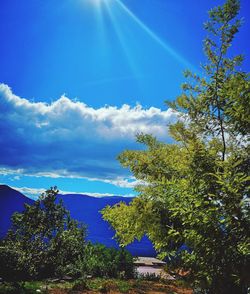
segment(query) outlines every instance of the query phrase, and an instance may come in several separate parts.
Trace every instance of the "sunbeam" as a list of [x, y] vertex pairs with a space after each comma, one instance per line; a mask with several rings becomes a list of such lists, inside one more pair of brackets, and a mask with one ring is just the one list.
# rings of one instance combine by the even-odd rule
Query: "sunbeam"
[[118, 39], [126, 57], [128, 61], [130, 67], [133, 73], [138, 74], [138, 68], [137, 68], [133, 59], [131, 56], [133, 55], [129, 52], [126, 40], [124, 39], [122, 31], [119, 25], [119, 20], [118, 22], [117, 18], [113, 12], [113, 8], [112, 10], [110, 6], [106, 1], [106, 7], [115, 32]]
[[99, 6], [105, 3], [109, 2], [109, 0], [89, 0], [91, 3], [97, 6]]
[[146, 25], [125, 5], [119, 0], [114, 0], [123, 10], [125, 12], [132, 18], [134, 22], [138, 24], [141, 28], [142, 29], [156, 42], [168, 53], [172, 56], [180, 63], [188, 68], [194, 69], [194, 67], [189, 61], [184, 58], [179, 54], [158, 36]]

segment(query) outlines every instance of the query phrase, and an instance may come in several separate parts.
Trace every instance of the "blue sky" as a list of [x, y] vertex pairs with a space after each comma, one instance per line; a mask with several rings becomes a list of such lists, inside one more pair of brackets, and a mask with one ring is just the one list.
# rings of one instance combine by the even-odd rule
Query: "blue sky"
[[[96, 195], [134, 195], [133, 187], [136, 183], [127, 170], [123, 169], [115, 159], [122, 150], [141, 148], [135, 142], [134, 136], [138, 132], [152, 133], [162, 140], [169, 142], [166, 125], [176, 119], [176, 114], [165, 106], [164, 101], [175, 99], [180, 92], [180, 84], [184, 81], [182, 71], [187, 68], [199, 73], [199, 66], [204, 60], [202, 41], [206, 35], [202, 25], [207, 19], [207, 10], [224, 2], [219, 0], [74, 0], [1, 0], [0, 5], [0, 33], [1, 37], [0, 56], [1, 61], [0, 72], [0, 139], [1, 143], [0, 166], [0, 182], [16, 187], [28, 195], [37, 195], [45, 188], [56, 185], [64, 192], [78, 192]], [[231, 53], [236, 54], [241, 53], [245, 55], [244, 70], [250, 70], [250, 5], [249, 0], [242, 0], [240, 16], [244, 18], [244, 23], [234, 42]]]

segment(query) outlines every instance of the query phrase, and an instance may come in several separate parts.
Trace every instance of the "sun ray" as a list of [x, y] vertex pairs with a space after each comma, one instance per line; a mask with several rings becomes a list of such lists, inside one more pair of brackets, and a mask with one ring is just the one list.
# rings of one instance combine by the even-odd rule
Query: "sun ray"
[[138, 75], [138, 69], [136, 66], [131, 54], [128, 49], [127, 43], [123, 36], [123, 35], [120, 25], [119, 27], [119, 22], [113, 11], [108, 3], [106, 1], [106, 7], [115, 32], [118, 39], [122, 48], [127, 59], [132, 72], [136, 74], [134, 75]]
[[112, 0], [114, 1], [119, 5], [121, 9], [125, 12], [132, 18], [134, 22], [138, 24], [142, 30], [143, 30], [156, 42], [169, 54], [173, 57], [180, 63], [186, 67], [188, 68], [195, 69], [193, 65], [169, 45], [158, 36], [145, 24], [123, 3], [119, 0]]

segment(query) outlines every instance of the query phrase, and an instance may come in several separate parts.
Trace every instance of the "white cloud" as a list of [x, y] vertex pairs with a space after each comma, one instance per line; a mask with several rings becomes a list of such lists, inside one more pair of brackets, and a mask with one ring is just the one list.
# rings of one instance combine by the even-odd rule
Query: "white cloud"
[[118, 177], [114, 179], [98, 179], [106, 183], [112, 184], [119, 187], [124, 188], [133, 188], [139, 185], [145, 185], [146, 183], [141, 180], [136, 180], [136, 179], [132, 177], [130, 178], [126, 178]]
[[133, 188], [139, 185], [146, 185], [145, 181], [139, 180], [138, 181], [135, 177], [129, 176], [131, 177], [123, 177], [119, 176], [111, 179], [101, 178], [88, 177], [84, 177], [76, 175], [74, 176], [70, 175], [65, 171], [60, 170], [58, 175], [52, 172], [35, 172], [35, 174], [29, 173], [25, 173], [23, 169], [12, 169], [0, 168], [0, 175], [5, 176], [10, 175], [12, 176], [12, 180], [17, 180], [21, 179], [21, 176], [33, 177], [37, 178], [44, 177], [57, 179], [58, 178], [65, 178], [69, 179], [71, 178], [78, 179], [82, 179], [93, 182], [102, 182], [114, 185], [121, 188]]
[[[21, 187], [14, 187], [12, 186], [10, 187], [20, 192], [26, 196], [30, 198], [35, 200], [38, 199], [39, 195], [40, 195], [46, 191], [46, 189], [40, 188]], [[107, 196], [111, 197], [115, 196], [130, 197], [135, 197], [135, 195], [134, 194], [120, 195], [109, 193], [101, 193], [83, 192], [78, 192], [66, 191], [60, 190], [59, 193], [60, 194], [64, 195], [69, 194], [76, 194], [87, 195], [93, 197], [98, 197], [96, 198], [103, 197], [107, 197]]]
[[145, 109], [140, 105], [133, 107], [125, 105], [119, 108], [114, 106], [107, 106], [95, 109], [79, 101], [71, 100], [64, 96], [49, 104], [41, 102], [33, 102], [15, 95], [7, 85], [0, 83], [0, 142], [1, 146], [0, 163], [3, 172], [8, 173], [8, 170], [15, 170], [22, 174], [30, 174], [39, 176], [62, 177], [77, 177], [105, 179], [119, 186], [133, 186], [132, 181], [124, 179], [129, 174], [121, 169], [116, 159], [117, 155], [125, 149], [138, 149], [139, 145], [135, 141], [135, 134], [141, 132], [150, 133], [162, 140], [168, 140], [167, 124], [176, 120], [177, 114], [171, 109], [164, 111], [154, 107]]

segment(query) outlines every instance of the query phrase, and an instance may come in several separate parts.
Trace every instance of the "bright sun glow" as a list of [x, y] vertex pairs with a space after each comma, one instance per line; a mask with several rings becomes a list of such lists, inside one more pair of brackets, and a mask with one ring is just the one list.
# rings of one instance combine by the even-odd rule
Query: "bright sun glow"
[[100, 5], [108, 2], [110, 0], [90, 0], [91, 3], [97, 6], [101, 6]]

